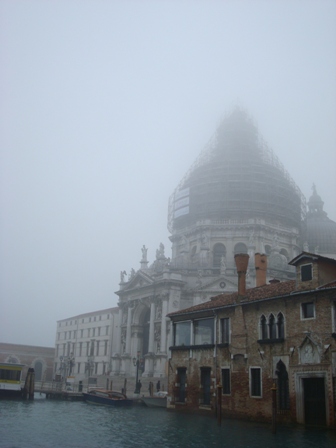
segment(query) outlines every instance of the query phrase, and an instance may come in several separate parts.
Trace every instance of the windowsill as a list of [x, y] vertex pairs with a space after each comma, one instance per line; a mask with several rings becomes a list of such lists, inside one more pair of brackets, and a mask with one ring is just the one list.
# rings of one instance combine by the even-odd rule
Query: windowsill
[[216, 345], [218, 346], [216, 347], [220, 348], [224, 348], [229, 347], [229, 343], [220, 343]]
[[273, 344], [282, 343], [284, 342], [284, 338], [277, 338], [275, 339], [263, 339], [257, 340], [257, 343], [262, 344]]
[[203, 344], [201, 345], [197, 345], [173, 346], [169, 347], [169, 350], [173, 351], [182, 350], [196, 350], [213, 349], [215, 346], [215, 344]]
[[212, 409], [211, 404], [208, 405], [204, 404], [200, 404], [199, 407], [199, 409], [207, 410], [211, 410]]

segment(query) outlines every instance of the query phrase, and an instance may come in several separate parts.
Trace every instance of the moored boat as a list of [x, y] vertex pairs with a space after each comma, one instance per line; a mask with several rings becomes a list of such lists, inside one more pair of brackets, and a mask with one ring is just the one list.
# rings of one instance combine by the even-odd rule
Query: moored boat
[[125, 394], [119, 392], [103, 389], [91, 389], [87, 393], [83, 393], [84, 399], [87, 403], [100, 405], [121, 406], [129, 406], [133, 404], [133, 400], [127, 398]]
[[162, 391], [155, 393], [153, 396], [143, 397], [141, 399], [144, 404], [149, 407], [159, 407], [166, 408], [167, 406], [167, 397], [168, 393], [163, 391]]
[[14, 397], [21, 398], [22, 394], [21, 382], [22, 372], [24, 365], [22, 364], [17, 364], [1, 362], [0, 365], [0, 398], [4, 397], [6, 398], [10, 397]]

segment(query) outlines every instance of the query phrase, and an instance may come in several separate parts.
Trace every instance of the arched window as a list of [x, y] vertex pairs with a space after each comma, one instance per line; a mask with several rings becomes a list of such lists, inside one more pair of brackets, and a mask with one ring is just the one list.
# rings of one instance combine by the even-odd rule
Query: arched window
[[276, 339], [276, 328], [275, 319], [273, 314], [271, 314], [269, 318], [269, 331], [270, 339]]
[[269, 245], [265, 245], [265, 251], [266, 255], [270, 255], [271, 251], [271, 246]]
[[283, 363], [281, 359], [277, 364], [276, 367], [276, 374], [278, 378], [278, 406], [280, 410], [286, 410], [290, 409], [289, 392], [289, 386], [288, 375], [286, 367], [284, 363]]
[[277, 317], [278, 336], [278, 338], [284, 338], [284, 317], [282, 313], [280, 312]]
[[289, 260], [289, 256], [287, 250], [285, 249], [281, 249], [280, 252], [280, 254], [284, 255], [286, 257], [287, 261]]
[[260, 327], [261, 339], [263, 340], [268, 338], [267, 325], [266, 319], [264, 315], [262, 315], [260, 321]]
[[226, 258], [226, 249], [224, 245], [220, 243], [218, 243], [214, 245], [213, 250], [213, 267], [218, 267], [218, 269], [221, 265], [222, 257]]
[[247, 246], [243, 243], [237, 243], [234, 248], [234, 252], [235, 256], [237, 254], [246, 254], [247, 252]]

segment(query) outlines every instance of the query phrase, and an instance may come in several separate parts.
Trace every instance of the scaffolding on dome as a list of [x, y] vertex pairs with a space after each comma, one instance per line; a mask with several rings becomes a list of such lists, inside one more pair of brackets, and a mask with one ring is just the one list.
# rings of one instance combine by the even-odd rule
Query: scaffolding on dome
[[[218, 219], [223, 219], [226, 210], [227, 216], [239, 214], [239, 207], [241, 207], [241, 214], [271, 212], [276, 216], [288, 221], [288, 225], [299, 224], [306, 216], [306, 201], [304, 196], [271, 148], [266, 143], [259, 134], [257, 128], [245, 112], [239, 111], [236, 119], [229, 121], [227, 116], [222, 125], [226, 140], [219, 141], [219, 129], [213, 136], [183, 177], [169, 199], [168, 212], [168, 230], [173, 233], [176, 221], [189, 221], [186, 217], [189, 213], [189, 206], [197, 211], [193, 215], [205, 218], [215, 217], [217, 208]], [[190, 187], [190, 205], [189, 198], [180, 199], [181, 192]], [[248, 155], [253, 163], [247, 164], [243, 158]], [[178, 202], [182, 204], [181, 209], [176, 211], [176, 206]], [[243, 118], [242, 129], [239, 128], [241, 116]], [[251, 159], [251, 154], [254, 150], [255, 159]], [[234, 140], [238, 134], [239, 145]], [[262, 188], [260, 179], [263, 179], [264, 189]]]

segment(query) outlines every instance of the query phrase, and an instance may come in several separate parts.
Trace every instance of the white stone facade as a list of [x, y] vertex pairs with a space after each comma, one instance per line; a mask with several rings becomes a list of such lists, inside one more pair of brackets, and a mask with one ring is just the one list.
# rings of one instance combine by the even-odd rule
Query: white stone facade
[[54, 369], [54, 377], [59, 376], [64, 379], [70, 376], [74, 377], [76, 382], [87, 380], [89, 378], [96, 378], [102, 375], [110, 375], [111, 363], [112, 343], [116, 327], [115, 323], [118, 315], [118, 308], [110, 308], [68, 318], [57, 322]]

